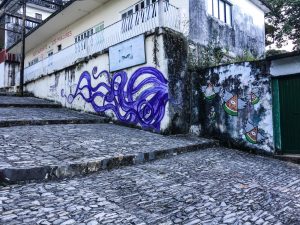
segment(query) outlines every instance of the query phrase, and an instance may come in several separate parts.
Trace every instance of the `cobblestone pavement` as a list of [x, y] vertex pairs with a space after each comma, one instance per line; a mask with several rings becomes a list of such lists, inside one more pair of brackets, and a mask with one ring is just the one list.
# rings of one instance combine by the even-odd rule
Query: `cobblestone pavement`
[[[128, 156], [137, 155], [135, 160], [146, 161], [138, 157], [146, 158], [141, 153], [148, 153], [151, 157], [152, 152], [195, 146], [197, 147], [204, 144], [213, 142], [206, 139], [191, 139], [175, 137], [168, 137], [140, 130], [109, 124], [77, 124], [72, 125], [30, 126], [3, 128], [0, 129], [0, 173], [9, 173], [8, 177], [17, 176], [21, 176], [21, 169], [27, 169], [31, 171], [25, 173], [22, 178], [14, 178], [18, 180], [27, 178], [29, 172], [33, 175], [32, 179], [42, 179], [33, 176], [39, 176], [43, 173], [48, 176], [50, 170], [54, 177], [62, 177], [71, 176], [84, 173], [88, 170], [95, 171], [117, 166], [102, 165], [105, 160], [116, 160], [110, 163], [118, 163], [119, 160], [123, 161], [133, 160], [133, 158], [127, 159]], [[15, 175], [11, 175], [12, 172], [4, 172], [12, 168]], [[131, 161], [126, 165], [132, 164]], [[98, 166], [102, 168], [93, 168]], [[96, 162], [96, 165], [91, 163]], [[70, 171], [67, 174], [66, 170]]]
[[204, 150], [150, 163], [103, 172], [84, 177], [56, 182], [9, 186], [0, 188], [0, 223], [9, 225], [14, 224], [86, 224], [90, 225], [99, 224], [184, 224], [188, 225], [199, 224], [239, 224], [248, 225], [252, 224], [261, 225], [273, 224], [300, 225], [300, 166], [267, 158], [247, 154], [233, 150], [217, 148]]
[[42, 106], [44, 105], [48, 107], [49, 106], [56, 107], [61, 106], [56, 103], [49, 101], [31, 97], [24, 97], [6, 96], [0, 96], [0, 107], [13, 106], [18, 106], [28, 107], [36, 105]]
[[106, 157], [118, 157], [122, 155], [159, 150], [164, 149], [184, 146], [193, 144], [196, 142], [184, 139], [168, 137], [140, 130], [109, 124], [90, 124], [86, 125], [69, 125], [33, 126], [4, 128], [0, 129], [0, 157], [6, 162], [15, 167], [22, 168], [30, 166], [53, 165], [61, 163], [66, 163], [72, 161]]
[[0, 121], [24, 121], [41, 120], [62, 120], [83, 119], [97, 119], [102, 118], [98, 116], [75, 111], [63, 108], [0, 108]]

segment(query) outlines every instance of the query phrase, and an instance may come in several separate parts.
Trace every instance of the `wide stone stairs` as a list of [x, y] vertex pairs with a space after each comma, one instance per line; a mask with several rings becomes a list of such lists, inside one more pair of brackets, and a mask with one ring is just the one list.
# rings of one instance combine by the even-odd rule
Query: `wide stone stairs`
[[187, 136], [164, 136], [140, 130], [112, 124], [108, 118], [67, 109], [56, 103], [31, 97], [0, 96], [0, 183], [12, 183], [36, 180], [49, 180], [76, 176], [119, 167], [133, 165], [188, 152], [195, 151], [218, 145], [217, 141]]

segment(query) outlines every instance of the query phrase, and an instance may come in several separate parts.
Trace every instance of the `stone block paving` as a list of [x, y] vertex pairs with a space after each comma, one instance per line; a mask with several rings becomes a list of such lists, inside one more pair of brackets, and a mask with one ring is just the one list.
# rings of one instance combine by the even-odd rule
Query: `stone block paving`
[[300, 225], [300, 167], [297, 165], [258, 156], [251, 155], [233, 150], [220, 148], [213, 148], [140, 165], [113, 170], [78, 178], [56, 182], [8, 186], [0, 188], [0, 223], [9, 225], [18, 224], [85, 224], [89, 225], [102, 224], [162, 224], [167, 225], [171, 224], [200, 225], [223, 224], [248, 225], [252, 224], [261, 225], [278, 225], [282, 224], [291, 225]]
[[[96, 171], [110, 167], [115, 167], [107, 163], [116, 164], [120, 161], [124, 164], [128, 161], [130, 162], [126, 164], [133, 164], [132, 160], [143, 162], [147, 160], [145, 154], [151, 159], [151, 154], [158, 151], [152, 158], [159, 157], [160, 153], [167, 149], [172, 154], [174, 149], [183, 149], [194, 146], [198, 147], [204, 144], [212, 144], [216, 142], [205, 139], [195, 139], [165, 136], [160, 135], [140, 130], [109, 124], [74, 124], [70, 125], [25, 126], [20, 127], [0, 128], [0, 175], [17, 180], [31, 179], [27, 176], [32, 176], [32, 179], [43, 179], [47, 176], [62, 177], [69, 176]], [[107, 162], [108, 159], [116, 161]], [[14, 179], [12, 176], [18, 176]]]
[[6, 96], [0, 96], [0, 107], [13, 107], [11, 106], [20, 107], [30, 107], [35, 106], [44, 107], [42, 106], [49, 107], [60, 107], [62, 106], [58, 104], [50, 101], [45, 100], [32, 97], [24, 97]]

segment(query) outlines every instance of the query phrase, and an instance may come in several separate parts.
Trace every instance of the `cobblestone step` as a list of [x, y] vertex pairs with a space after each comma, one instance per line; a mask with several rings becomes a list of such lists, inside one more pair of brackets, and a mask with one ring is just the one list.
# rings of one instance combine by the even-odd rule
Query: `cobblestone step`
[[12, 107], [31, 108], [60, 108], [62, 107], [61, 104], [45, 100], [32, 97], [22, 97], [2, 95], [2, 97], [0, 94], [0, 108]]
[[109, 119], [95, 115], [79, 112], [62, 108], [0, 108], [0, 127], [24, 126], [29, 125], [38, 125], [61, 124], [87, 124], [98, 123], [109, 122]]
[[143, 163], [184, 153], [201, 150], [210, 147], [219, 145], [217, 141], [197, 138], [172, 136], [164, 136], [130, 128], [118, 126], [111, 124], [102, 124], [78, 125], [53, 126], [40, 126], [4, 128], [0, 129], [0, 143], [5, 143], [0, 145], [0, 180], [11, 183], [34, 180], [46, 180], [59, 179], [92, 173], [99, 171]]

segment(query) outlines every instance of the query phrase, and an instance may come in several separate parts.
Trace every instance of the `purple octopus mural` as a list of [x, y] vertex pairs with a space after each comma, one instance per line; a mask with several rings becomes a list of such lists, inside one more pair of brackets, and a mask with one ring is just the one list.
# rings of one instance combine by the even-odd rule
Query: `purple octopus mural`
[[[152, 67], [144, 67], [136, 70], [129, 79], [125, 71], [118, 72], [112, 75], [107, 71], [101, 71], [99, 74], [97, 67], [94, 67], [92, 74], [86, 71], [82, 73], [76, 86], [75, 92], [68, 95], [65, 93], [64, 88], [61, 92], [62, 97], [66, 98], [68, 103], [72, 104], [76, 97], [80, 96], [85, 102], [90, 103], [95, 111], [100, 113], [110, 110], [114, 113], [118, 120], [127, 123], [141, 126], [146, 129], [153, 129], [159, 132], [161, 122], [164, 117], [167, 103], [169, 99], [168, 94], [168, 82], [160, 71]], [[92, 85], [92, 80], [96, 81], [102, 76], [106, 76], [106, 82], [99, 82], [95, 85]]]

